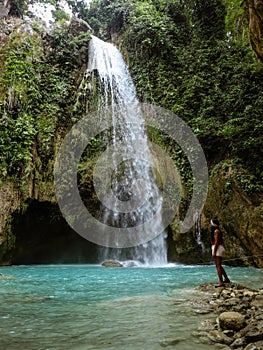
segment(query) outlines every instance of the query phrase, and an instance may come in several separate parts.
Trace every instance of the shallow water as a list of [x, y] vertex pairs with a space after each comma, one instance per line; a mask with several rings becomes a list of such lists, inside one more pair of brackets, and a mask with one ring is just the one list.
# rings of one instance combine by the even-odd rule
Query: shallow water
[[[199, 343], [199, 339], [192, 336], [192, 332], [196, 329], [202, 319], [206, 319], [215, 316], [210, 314], [206, 315], [197, 314], [191, 301], [200, 296], [200, 292], [195, 289], [199, 284], [210, 282], [217, 282], [215, 266], [185, 266], [179, 265], [160, 268], [104, 268], [99, 266], [83, 265], [41, 265], [37, 266], [23, 266], [1, 267], [0, 272], [5, 276], [12, 276], [16, 278], [0, 278], [0, 299], [1, 307], [0, 312], [1, 350], [13, 350], [22, 349], [33, 350], [37, 349], [54, 350], [98, 350], [103, 349], [126, 350], [153, 350], [163, 348], [166, 340], [171, 339], [177, 343], [170, 348], [182, 350], [194, 349], [199, 350], [213, 349], [213, 346]], [[233, 268], [225, 267], [232, 281], [254, 288], [263, 287], [263, 270], [252, 268]]]

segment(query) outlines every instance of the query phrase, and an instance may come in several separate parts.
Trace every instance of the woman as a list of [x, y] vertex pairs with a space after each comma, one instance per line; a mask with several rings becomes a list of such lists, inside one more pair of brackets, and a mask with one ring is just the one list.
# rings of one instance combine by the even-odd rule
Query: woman
[[219, 283], [214, 287], [220, 287], [224, 286], [224, 283], [230, 283], [230, 281], [223, 267], [222, 266], [222, 257], [224, 256], [224, 252], [225, 250], [223, 244], [223, 240], [222, 233], [219, 227], [219, 221], [216, 219], [211, 219], [211, 231], [212, 255], [215, 261], [217, 272], [219, 279]]

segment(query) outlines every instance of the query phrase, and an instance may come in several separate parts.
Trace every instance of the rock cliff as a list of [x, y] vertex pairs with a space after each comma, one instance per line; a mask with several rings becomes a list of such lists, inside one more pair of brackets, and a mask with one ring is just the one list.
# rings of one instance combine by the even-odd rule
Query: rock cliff
[[9, 13], [11, 8], [11, 1], [9, 0], [0, 0], [0, 18], [6, 17]]
[[[0, 77], [5, 79], [7, 90], [0, 88], [1, 100], [1, 121], [9, 152], [7, 159], [9, 164], [1, 164], [2, 178], [0, 184], [0, 264], [25, 263], [70, 262], [94, 262], [96, 258], [96, 247], [73, 232], [61, 216], [56, 203], [53, 181], [53, 168], [56, 152], [66, 132], [82, 115], [87, 103], [84, 95], [78, 99], [83, 105], [76, 105], [76, 98], [84, 70], [87, 64], [87, 51], [90, 27], [85, 23], [74, 19], [69, 26], [59, 27], [52, 35], [37, 23], [25, 22], [17, 18], [8, 18], [1, 22], [0, 31]], [[220, 168], [211, 177], [207, 199], [201, 219], [201, 234], [204, 246], [200, 246], [196, 238], [196, 233], [194, 229], [184, 235], [180, 235], [175, 222], [169, 226], [168, 248], [169, 259], [188, 263], [205, 262], [211, 261], [209, 223], [211, 217], [217, 216], [222, 223], [228, 255], [229, 263], [263, 267], [263, 206], [260, 194], [246, 193], [239, 184], [232, 166]], [[254, 36], [259, 57], [263, 53], [259, 43], [262, 38], [262, 25], [255, 18], [262, 15], [260, 1], [250, 1], [251, 24], [251, 32]], [[87, 200], [96, 210], [96, 201], [92, 199], [91, 169], [81, 188]], [[9, 2], [0, 2], [5, 16], [9, 13]], [[6, 134], [5, 123], [12, 125], [10, 136]], [[21, 138], [21, 132], [16, 128], [19, 123], [25, 132], [25, 138]], [[5, 58], [8, 58], [11, 76], [7, 70]], [[22, 151], [26, 161], [21, 162], [20, 155]], [[91, 160], [88, 166], [93, 165]]]
[[218, 169], [217, 173], [212, 176], [206, 203], [203, 212], [203, 229], [207, 228], [206, 232], [209, 232], [210, 218], [217, 216], [221, 223], [224, 235], [224, 239], [227, 251], [227, 259], [232, 259], [228, 262], [234, 265], [255, 265], [263, 268], [263, 256], [262, 252], [263, 234], [263, 226], [262, 222], [263, 212], [262, 196], [258, 194], [248, 195], [241, 187], [237, 180], [237, 175], [230, 164], [228, 167]]

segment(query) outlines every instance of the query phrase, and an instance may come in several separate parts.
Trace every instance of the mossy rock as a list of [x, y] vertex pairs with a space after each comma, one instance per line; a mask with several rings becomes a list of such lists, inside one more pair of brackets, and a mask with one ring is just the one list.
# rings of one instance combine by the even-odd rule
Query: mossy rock
[[106, 260], [108, 261], [104, 261], [102, 264], [103, 267], [123, 267], [123, 266], [120, 262], [113, 260]]

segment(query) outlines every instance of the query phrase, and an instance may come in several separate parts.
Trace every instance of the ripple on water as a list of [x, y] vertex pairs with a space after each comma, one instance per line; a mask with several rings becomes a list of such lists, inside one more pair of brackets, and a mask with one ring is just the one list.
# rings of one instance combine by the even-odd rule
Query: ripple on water
[[[19, 350], [25, 348], [29, 350], [41, 349], [68, 350], [103, 350], [107, 349], [122, 350], [153, 350], [170, 346], [175, 349], [184, 350], [194, 349], [199, 350], [214, 349], [211, 345], [200, 344], [199, 339], [191, 335], [198, 327], [201, 321], [210, 317], [209, 313], [205, 314], [197, 312], [204, 310], [200, 297], [200, 291], [194, 289], [198, 284], [216, 281], [215, 267], [188, 267], [156, 268], [152, 269], [140, 268], [107, 269], [97, 266], [78, 265], [68, 266], [56, 266], [35, 266], [5, 267], [0, 269], [0, 273], [20, 277], [13, 279], [0, 279], [1, 291], [0, 297], [1, 307], [0, 313], [1, 345], [6, 350]], [[262, 270], [254, 269], [228, 268], [230, 277], [244, 283], [257, 284], [262, 278]], [[249, 276], [242, 282], [242, 276]]]

